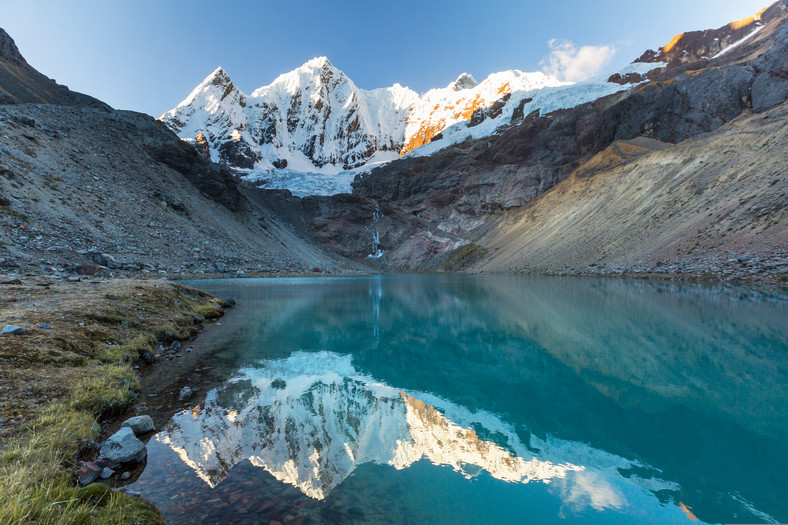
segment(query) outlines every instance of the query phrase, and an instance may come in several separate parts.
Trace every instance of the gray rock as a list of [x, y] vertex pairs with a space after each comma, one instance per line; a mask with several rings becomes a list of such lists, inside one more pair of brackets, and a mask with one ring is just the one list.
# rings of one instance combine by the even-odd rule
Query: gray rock
[[752, 98], [753, 110], [758, 111], [762, 111], [775, 106], [785, 101], [788, 97], [788, 81], [767, 73], [762, 73], [756, 77], [752, 87]]
[[186, 386], [181, 389], [179, 396], [179, 400], [186, 400], [192, 397], [192, 390], [187, 386]]
[[83, 486], [88, 485], [96, 480], [99, 476], [102, 471], [102, 468], [92, 462], [83, 462], [79, 470], [78, 475], [79, 484]]
[[141, 461], [146, 457], [147, 451], [144, 443], [137, 438], [131, 428], [127, 427], [123, 427], [105, 441], [100, 450], [102, 456], [119, 463], [124, 463], [134, 461]]
[[107, 479], [112, 476], [115, 472], [115, 471], [107, 467], [105, 467], [101, 470], [100, 477], [103, 479]]
[[23, 335], [26, 331], [25, 329], [19, 326], [15, 325], [5, 325], [0, 333], [3, 335]]
[[121, 480], [126, 480], [130, 478], [131, 476], [130, 472], [126, 471], [125, 473], [124, 471], [120, 477]]
[[138, 436], [153, 431], [155, 427], [153, 420], [149, 415], [142, 415], [127, 419], [122, 423], [122, 427], [128, 427]]

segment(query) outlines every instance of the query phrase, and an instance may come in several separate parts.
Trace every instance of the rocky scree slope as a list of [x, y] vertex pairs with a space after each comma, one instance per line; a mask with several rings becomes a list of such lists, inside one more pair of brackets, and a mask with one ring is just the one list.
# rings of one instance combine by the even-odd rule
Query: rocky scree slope
[[128, 272], [196, 273], [257, 272], [305, 272], [316, 268], [337, 272], [349, 265], [298, 235], [280, 219], [249, 197], [257, 189], [241, 187], [224, 168], [208, 162], [153, 118], [137, 113], [62, 106], [21, 104], [0, 107], [0, 134], [4, 137], [0, 151], [0, 267], [7, 272], [61, 273], [66, 270], [107, 275]]
[[788, 144], [788, 104], [784, 103], [770, 110], [738, 117], [715, 132], [702, 135], [674, 145], [643, 138], [616, 141], [576, 170], [571, 176], [535, 202], [526, 210], [507, 214], [489, 234], [476, 241], [477, 250], [484, 250], [484, 256], [470, 261], [466, 270], [489, 272], [564, 273], [621, 273], [688, 274], [782, 280], [788, 279], [788, 180], [783, 172]]
[[[355, 180], [353, 196], [311, 197], [298, 202], [312, 218], [308, 224], [318, 239], [349, 257], [363, 257], [370, 253], [370, 225], [376, 208], [384, 213], [374, 226], [385, 255], [379, 262], [388, 268], [437, 269], [455, 249], [454, 257], [486, 258], [486, 250], [469, 247], [496, 228], [501, 217], [521, 212], [614, 142], [645, 138], [670, 146], [720, 129], [723, 125], [743, 115], [764, 112], [783, 103], [788, 97], [788, 8], [783, 0], [766, 9], [751, 25], [747, 40], [730, 43], [728, 52], [714, 58], [688, 62], [672, 59], [668, 66], [634, 89], [610, 95], [589, 103], [543, 115], [536, 111], [525, 116], [522, 122], [485, 139], [463, 141], [426, 157], [406, 157], [378, 168]], [[783, 179], [783, 171], [773, 172], [770, 158], [787, 158], [783, 142], [776, 141], [767, 143], [760, 155], [749, 160], [772, 178]], [[692, 172], [684, 175], [702, 180], [708, 177], [704, 164], [692, 163]], [[596, 228], [606, 229], [611, 216], [597, 216]], [[575, 260], [569, 268], [585, 268], [595, 260]], [[695, 156], [703, 155], [704, 143], [696, 142]], [[553, 223], [548, 212], [540, 217], [546, 226]], [[744, 120], [743, 126], [757, 126], [757, 121]], [[720, 32], [707, 32], [713, 42]], [[724, 251], [725, 239], [718, 247]]]
[[[104, 104], [67, 105], [55, 97], [52, 104], [13, 103], [0, 105], [0, 271], [6, 274], [39, 273], [62, 275], [68, 271], [90, 274], [110, 275], [130, 272], [193, 273], [343, 271], [354, 266], [302, 237], [253, 197], [257, 189], [244, 187], [227, 168], [212, 163], [154, 119], [144, 114], [112, 110]], [[15, 61], [18, 68], [36, 72], [24, 62], [9, 37], [5, 38], [0, 61]], [[36, 101], [47, 101], [51, 84], [29, 84], [29, 96]], [[72, 93], [71, 99], [91, 102], [92, 98]], [[9, 84], [0, 82], [3, 92], [10, 92]]]

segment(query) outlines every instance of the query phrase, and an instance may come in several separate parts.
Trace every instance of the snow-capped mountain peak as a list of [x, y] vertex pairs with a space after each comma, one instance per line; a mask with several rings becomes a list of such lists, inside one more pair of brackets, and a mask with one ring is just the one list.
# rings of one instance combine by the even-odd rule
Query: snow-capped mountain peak
[[[248, 172], [244, 175], [248, 180], [263, 181], [270, 187], [285, 187], [299, 195], [336, 193], [349, 190], [357, 168], [365, 169], [377, 163], [390, 161], [437, 140], [441, 143], [430, 152], [469, 135], [490, 134], [521, 119], [524, 106], [529, 103], [528, 112], [543, 108], [556, 109], [580, 104], [628, 87], [601, 80], [594, 85], [578, 84], [576, 88], [544, 73], [510, 70], [492, 74], [479, 83], [470, 73], [464, 73], [446, 87], [433, 89], [421, 95], [401, 85], [369, 90], [361, 89], [326, 57], [316, 57], [247, 95], [236, 87], [222, 68], [215, 69], [177, 106], [159, 118], [184, 140], [198, 142], [209, 152], [211, 159]], [[648, 64], [642, 68], [654, 68], [660, 64]]]
[[208, 83], [216, 85], [225, 85], [230, 83], [230, 77], [223, 68], [219, 66], [203, 81], [203, 85]]
[[465, 89], [470, 89], [478, 85], [478, 83], [472, 75], [466, 72], [464, 72], [453, 82], [447, 86], [451, 89], [455, 91], [459, 91]]

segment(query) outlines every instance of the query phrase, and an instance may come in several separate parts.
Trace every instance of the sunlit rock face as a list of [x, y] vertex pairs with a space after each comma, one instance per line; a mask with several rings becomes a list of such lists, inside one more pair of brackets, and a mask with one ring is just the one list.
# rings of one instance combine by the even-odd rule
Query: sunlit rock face
[[[234, 465], [246, 459], [283, 482], [293, 485], [312, 498], [323, 499], [361, 464], [372, 463], [406, 469], [423, 458], [436, 465], [449, 467], [468, 479], [484, 472], [496, 479], [513, 483], [541, 482], [550, 485], [567, 504], [600, 510], [625, 506], [628, 491], [678, 490], [678, 486], [655, 477], [643, 477], [643, 472], [656, 473], [649, 467], [577, 442], [531, 436], [525, 444], [512, 427], [489, 412], [473, 412], [428, 393], [406, 392], [380, 383], [353, 368], [351, 357], [328, 352], [296, 352], [286, 359], [262, 362], [258, 368], [242, 369], [232, 382], [210, 392], [202, 406], [175, 416], [166, 429], [155, 438], [171, 447], [211, 487], [221, 482]], [[625, 477], [620, 474], [637, 466], [640, 476]]]

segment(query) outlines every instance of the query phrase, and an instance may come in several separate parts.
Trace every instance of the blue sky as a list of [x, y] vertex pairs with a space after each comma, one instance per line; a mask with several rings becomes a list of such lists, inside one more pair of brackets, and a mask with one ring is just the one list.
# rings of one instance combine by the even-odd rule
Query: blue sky
[[0, 0], [0, 24], [16, 41], [23, 55], [37, 70], [78, 91], [95, 96], [117, 108], [138, 110], [156, 116], [180, 102], [211, 71], [221, 65], [241, 90], [248, 93], [315, 56], [325, 55], [360, 87], [368, 89], [399, 83], [420, 92], [446, 85], [466, 70], [482, 81], [489, 73], [509, 69], [532, 71], [549, 68], [551, 52], [558, 72], [568, 78], [579, 78], [601, 68], [602, 73], [613, 71], [637, 58], [646, 48], [658, 48], [678, 32], [716, 27], [749, 16], [769, 4], [769, 0], [668, 0], [645, 2], [628, 0], [454, 1], [297, 1], [279, 2], [257, 1], [211, 2], [199, 0], [72, 1]]

